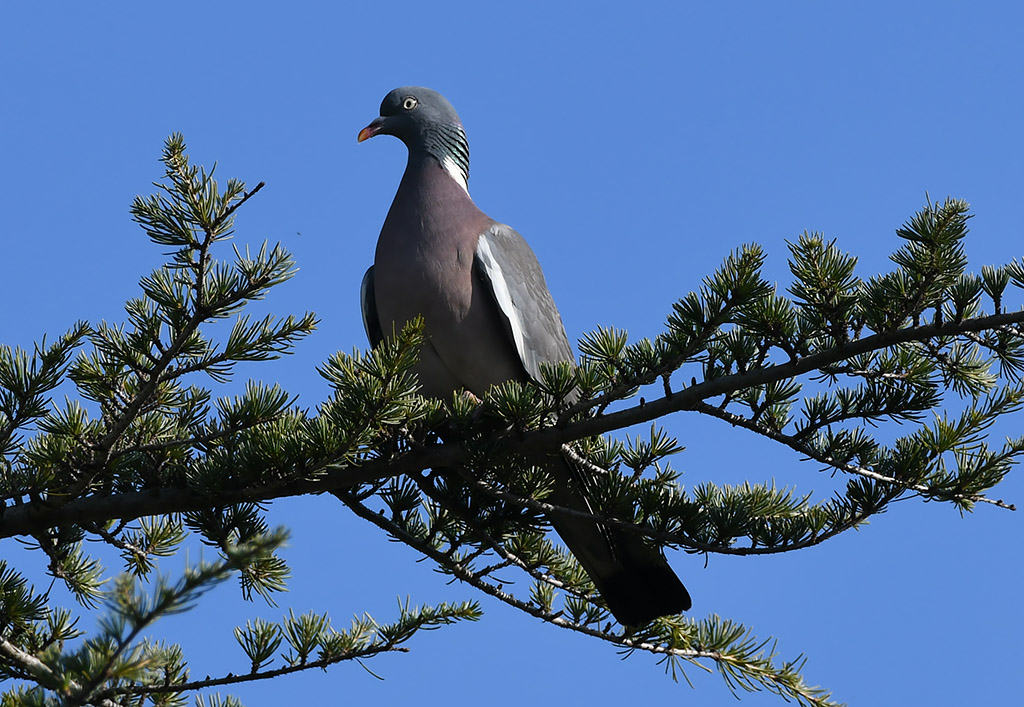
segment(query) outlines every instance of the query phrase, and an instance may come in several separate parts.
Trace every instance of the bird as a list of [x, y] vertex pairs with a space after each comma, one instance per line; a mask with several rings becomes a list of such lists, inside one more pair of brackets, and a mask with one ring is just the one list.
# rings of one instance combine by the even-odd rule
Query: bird
[[[407, 165], [377, 241], [373, 265], [366, 272], [359, 289], [364, 326], [372, 347], [380, 345], [386, 332], [399, 331], [405, 323], [421, 316], [423, 320], [425, 341], [414, 369], [424, 396], [448, 398], [461, 390], [482, 398], [490, 387], [509, 381], [538, 380], [542, 363], [576, 362], [565, 329], [534, 252], [518, 232], [481, 212], [469, 194], [469, 148], [465, 130], [452, 104], [438, 92], [424, 87], [398, 87], [384, 96], [378, 116], [357, 134], [360, 143], [380, 134], [396, 137], [409, 149]], [[691, 609], [690, 595], [661, 552], [643, 540], [640, 535], [590, 518], [551, 512], [547, 520], [590, 577], [612, 615], [624, 626], [642, 626], [660, 616], [673, 615]], [[554, 506], [592, 514], [585, 473], [559, 454], [545, 460], [556, 483], [547, 501]]]

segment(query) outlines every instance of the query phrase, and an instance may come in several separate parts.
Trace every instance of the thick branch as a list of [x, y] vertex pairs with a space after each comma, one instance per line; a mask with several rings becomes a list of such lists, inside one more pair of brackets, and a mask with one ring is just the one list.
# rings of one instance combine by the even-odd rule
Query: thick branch
[[[234, 488], [208, 494], [185, 488], [145, 490], [121, 495], [77, 499], [60, 506], [48, 506], [39, 502], [0, 509], [0, 538], [37, 533], [49, 527], [82, 522], [96, 522], [113, 518], [132, 519], [146, 516], [187, 511], [240, 502], [258, 502], [311, 493], [332, 492], [436, 466], [451, 466], [465, 461], [467, 452], [455, 445], [448, 444], [410, 452], [389, 460], [376, 460], [359, 465], [330, 470], [322, 476], [283, 484]], [[625, 409], [565, 425], [524, 433], [507, 434], [505, 442], [525, 454], [550, 452], [569, 442], [650, 421], [684, 410], [697, 410], [705, 400], [734, 391], [799, 376], [864, 353], [927, 338], [955, 336], [1024, 322], [1024, 310], [957, 322], [913, 327], [873, 335], [814, 355], [765, 368], [713, 379], [661, 398]]]
[[252, 485], [229, 488], [213, 493], [205, 493], [189, 488], [157, 488], [110, 496], [91, 496], [52, 506], [40, 501], [6, 507], [0, 511], [0, 538], [36, 534], [48, 528], [62, 525], [95, 523], [114, 518], [126, 521], [148, 516], [189, 511], [243, 502], [261, 502], [280, 498], [344, 490], [362, 484], [438, 466], [450, 466], [464, 461], [465, 451], [454, 445], [431, 447], [408, 453], [394, 459], [377, 459], [360, 465], [331, 469], [314, 479], [303, 479], [278, 485]]
[[675, 412], [696, 409], [699, 402], [735, 391], [797, 377], [856, 356], [873, 351], [882, 350], [896, 345], [938, 337], [951, 337], [1024, 322], [1024, 310], [950, 323], [949, 322], [904, 328], [872, 335], [816, 354], [768, 367], [716, 378], [697, 384], [668, 396], [600, 416], [579, 421], [560, 428], [555, 427], [524, 434], [521, 446], [525, 449], [551, 449], [565, 443], [655, 420]]

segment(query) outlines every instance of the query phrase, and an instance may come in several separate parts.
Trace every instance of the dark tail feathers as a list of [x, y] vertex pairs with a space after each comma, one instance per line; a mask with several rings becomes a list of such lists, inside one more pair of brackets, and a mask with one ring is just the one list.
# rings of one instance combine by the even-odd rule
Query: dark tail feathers
[[[615, 618], [624, 625], [639, 626], [661, 616], [675, 614], [691, 609], [691, 599], [686, 589], [659, 550], [647, 544], [640, 535], [577, 517], [550, 517], [553, 527], [590, 576]], [[556, 478], [556, 490], [548, 500], [553, 504], [584, 512], [591, 512], [578, 472], [563, 459], [558, 458], [552, 469]]]

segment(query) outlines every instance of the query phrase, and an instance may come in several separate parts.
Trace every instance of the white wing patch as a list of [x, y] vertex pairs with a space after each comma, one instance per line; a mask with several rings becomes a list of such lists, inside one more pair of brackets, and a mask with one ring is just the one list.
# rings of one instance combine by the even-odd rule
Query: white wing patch
[[492, 252], [485, 232], [479, 239], [476, 254], [490, 282], [497, 305], [509, 322], [517, 352], [524, 363], [527, 361], [525, 341], [525, 331], [520, 312], [513, 299], [503, 272]]
[[442, 166], [446, 171], [464, 190], [468, 195], [468, 183], [462, 171], [455, 162], [454, 160], [446, 156], [442, 161]]

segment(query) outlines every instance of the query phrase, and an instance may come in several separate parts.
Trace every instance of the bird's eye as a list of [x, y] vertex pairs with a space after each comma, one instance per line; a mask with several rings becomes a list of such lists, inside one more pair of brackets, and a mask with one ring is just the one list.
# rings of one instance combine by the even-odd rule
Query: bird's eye
[[415, 108], [418, 104], [418, 101], [415, 97], [409, 96], [403, 99], [402, 106], [404, 110], [409, 111]]

